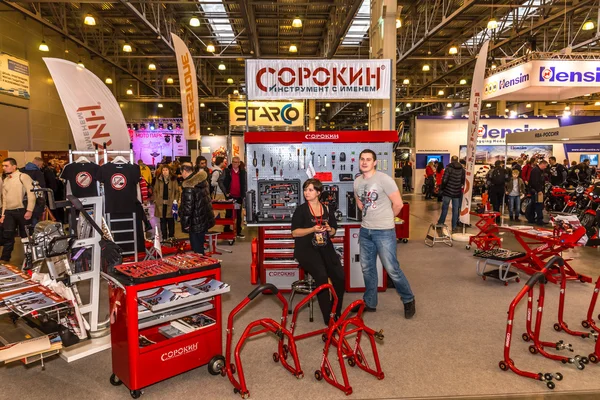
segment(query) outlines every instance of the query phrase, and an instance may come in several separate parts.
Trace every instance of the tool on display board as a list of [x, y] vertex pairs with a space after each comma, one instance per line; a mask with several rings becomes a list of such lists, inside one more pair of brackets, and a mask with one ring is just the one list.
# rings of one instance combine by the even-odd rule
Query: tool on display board
[[294, 168], [293, 167], [293, 163], [292, 154], [290, 151], [289, 156], [289, 160], [288, 164], [290, 169]]
[[273, 167], [273, 158], [271, 155], [270, 160], [270, 167]]
[[266, 155], [262, 154], [262, 158], [261, 165], [263, 167], [265, 167], [265, 156]]
[[260, 178], [259, 177], [259, 170], [260, 169], [256, 168], [256, 179]]
[[290, 221], [295, 209], [300, 202], [300, 180], [259, 180], [258, 183], [258, 221], [284, 220]]
[[279, 155], [277, 165], [280, 166], [282, 165], [282, 156], [280, 152]]
[[255, 168], [257, 165], [256, 151], [254, 151], [254, 155], [252, 163], [252, 164]]
[[283, 170], [281, 167], [280, 172], [280, 177], [283, 177]]
[[273, 167], [273, 174], [276, 175], [277, 171], [277, 167]]
[[315, 161], [314, 157], [315, 153], [314, 151], [313, 151], [310, 152], [312, 164], [314, 167]]
[[301, 169], [300, 166], [300, 150], [298, 147], [297, 152], [297, 160], [298, 168], [296, 169], [300, 170]]
[[[381, 162], [378, 162], [377, 165], [377, 170], [381, 171], [382, 167]], [[378, 152], [378, 159], [381, 160], [381, 157], [382, 153], [380, 152]]]
[[335, 152], [332, 152], [331, 159], [332, 165], [332, 169], [335, 169], [335, 163], [336, 157]]
[[353, 171], [355, 160], [355, 158], [351, 158], [351, 161], [350, 170]]
[[327, 167], [327, 157], [326, 153], [323, 157], [324, 163], [324, 167]]
[[321, 156], [319, 153], [318, 158], [318, 166], [320, 169], [321, 165]]
[[306, 148], [303, 148], [303, 162], [302, 167], [303, 167], [302, 169], [306, 168]]

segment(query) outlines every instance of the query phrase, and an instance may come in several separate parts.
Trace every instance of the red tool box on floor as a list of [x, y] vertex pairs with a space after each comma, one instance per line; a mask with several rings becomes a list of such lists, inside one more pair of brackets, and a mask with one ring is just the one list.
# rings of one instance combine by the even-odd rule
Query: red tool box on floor
[[[146, 282], [134, 283], [131, 277], [114, 272], [107, 276], [109, 280], [112, 356], [112, 364], [113, 374], [109, 382], [115, 386], [124, 383], [133, 398], [139, 398], [142, 388], [206, 364], [211, 374], [218, 374], [218, 364], [222, 364], [221, 293], [229, 290], [229, 285], [221, 285], [218, 290], [205, 292], [202, 288], [197, 295], [181, 296], [176, 300], [163, 304], [159, 298], [153, 304], [159, 307], [151, 311], [138, 304], [138, 299], [144, 291], [153, 293], [157, 290], [169, 286], [169, 290], [173, 290], [173, 285], [203, 279], [220, 281], [220, 264], [215, 259], [213, 264], [194, 268], [193, 272], [186, 273], [182, 270], [174, 276], [171, 272], [167, 277], [145, 277]], [[171, 321], [201, 312], [216, 322], [179, 336], [169, 338], [160, 333], [159, 328], [169, 325]], [[144, 346], [140, 346], [141, 336], [155, 343]], [[153, 261], [167, 266], [170, 258]], [[182, 262], [174, 259], [174, 265]]]
[[410, 215], [410, 205], [408, 202], [404, 202], [401, 211], [397, 216], [403, 221], [400, 224], [396, 223], [395, 227], [396, 235], [397, 240], [401, 240], [405, 243], [408, 243], [410, 223], [409, 225]]

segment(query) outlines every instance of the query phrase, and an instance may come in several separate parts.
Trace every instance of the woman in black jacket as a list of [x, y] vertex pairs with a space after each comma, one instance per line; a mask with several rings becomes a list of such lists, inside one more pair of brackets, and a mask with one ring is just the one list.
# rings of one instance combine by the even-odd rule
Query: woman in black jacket
[[209, 190], [209, 186], [206, 172], [202, 170], [194, 173], [194, 168], [191, 163], [186, 162], [181, 166], [183, 179], [182, 186], [181, 205], [179, 211], [181, 222], [182, 231], [190, 234], [190, 242], [192, 249], [195, 253], [204, 254], [204, 245], [206, 232], [215, 225], [215, 220]]

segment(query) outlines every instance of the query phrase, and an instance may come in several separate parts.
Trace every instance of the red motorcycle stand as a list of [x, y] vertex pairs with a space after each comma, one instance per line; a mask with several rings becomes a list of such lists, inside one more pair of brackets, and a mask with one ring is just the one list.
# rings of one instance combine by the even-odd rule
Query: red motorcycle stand
[[[600, 290], [600, 275], [596, 282], [593, 293], [587, 313], [586, 320], [582, 321], [582, 326], [587, 329], [590, 328], [595, 331], [600, 333], [600, 328], [596, 324], [593, 317], [593, 313], [595, 308]], [[598, 317], [600, 320], [600, 313]]]
[[589, 338], [593, 335], [588, 332], [575, 331], [568, 328], [568, 324], [564, 320], [564, 309], [566, 293], [566, 287], [567, 279], [565, 271], [564, 266], [561, 266], [560, 269], [561, 275], [560, 290], [559, 305], [558, 318], [558, 322], [554, 324], [554, 328], [557, 332], [564, 331], [570, 335], [574, 336], [578, 336], [582, 338]]
[[[227, 327], [226, 348], [225, 365], [220, 371], [222, 376], [227, 376], [234, 387], [233, 392], [239, 395], [246, 400], [250, 396], [245, 379], [240, 354], [240, 352], [245, 342], [252, 337], [265, 333], [271, 333], [278, 337], [278, 351], [273, 353], [272, 357], [274, 362], [280, 362], [291, 373], [300, 380], [304, 375], [301, 369], [293, 336], [286, 328], [286, 320], [288, 313], [288, 304], [286, 300], [279, 291], [273, 284], [266, 284], [256, 288], [229, 313]], [[280, 300], [283, 306], [281, 320], [281, 324], [269, 318], [265, 318], [253, 321], [246, 327], [239, 340], [236, 346], [233, 355], [236, 363], [232, 363], [233, 320], [235, 316], [249, 303], [261, 293], [268, 290]], [[292, 356], [294, 367], [287, 362], [288, 354]], [[287, 345], [283, 344], [284, 336], [289, 340]], [[237, 372], [239, 381], [234, 376]], [[252, 331], [257, 327], [261, 329]]]

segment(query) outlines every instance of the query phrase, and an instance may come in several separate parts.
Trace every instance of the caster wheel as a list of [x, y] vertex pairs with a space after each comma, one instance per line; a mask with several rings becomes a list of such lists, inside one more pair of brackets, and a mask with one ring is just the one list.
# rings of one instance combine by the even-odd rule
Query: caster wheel
[[559, 324], [557, 323], [556, 322], [553, 326], [554, 330], [559, 332], [560, 330], [561, 332], [561, 328]]
[[137, 399], [141, 396], [142, 392], [139, 390], [131, 390], [130, 393], [131, 397], [135, 399]]
[[486, 281], [484, 280], [486, 280], [486, 276], [482, 276], [482, 280]]
[[288, 358], [289, 353], [289, 349], [288, 345], [284, 344], [282, 347], [283, 357], [286, 361]]
[[303, 372], [300, 372], [295, 375], [297, 379], [303, 379], [304, 377], [304, 376]]
[[225, 359], [222, 355], [219, 355], [215, 356], [209, 361], [208, 366], [208, 370], [211, 375], [217, 375], [221, 373], [224, 369], [225, 365]]
[[503, 371], [507, 371], [509, 368], [507, 364], [503, 361], [500, 361], [499, 364], [499, 368]]
[[523, 333], [522, 336], [523, 341], [528, 342], [530, 341], [530, 338], [528, 334], [527, 333]]
[[550, 388], [551, 390], [555, 388], [555, 386], [554, 382], [550, 381], [549, 380], [546, 384], [549, 390]]
[[561, 359], [561, 361], [563, 364], [567, 364], [568, 361], [564, 359]]
[[585, 365], [583, 363], [579, 363], [577, 366], [578, 371], [579, 370], [583, 370], [585, 369]]
[[563, 375], [559, 372], [555, 373], [554, 376], [555, 380], [560, 381], [563, 379]]
[[544, 379], [547, 381], [551, 381], [553, 379], [553, 375], [550, 373], [545, 373], [544, 375]]
[[115, 386], [119, 386], [122, 385], [123, 382], [114, 374], [113, 373], [110, 377], [109, 382], [110, 380], [111, 385]]
[[597, 319], [600, 320], [600, 314], [598, 314]]
[[508, 282], [504, 282], [504, 286], [508, 286]]
[[235, 242], [235, 240], [229, 240], [228, 243], [231, 247]]
[[383, 380], [385, 376], [383, 372], [380, 373], [382, 374], [377, 375], [377, 379], [379, 380]]
[[241, 393], [241, 397], [244, 399], [248, 399], [249, 397], [249, 392], [243, 392], [245, 393]]
[[231, 363], [233, 364], [230, 364], [230, 370], [232, 374], [235, 374], [236, 372], [236, 368], [235, 364]]
[[321, 338], [323, 342], [326, 342], [327, 340], [327, 336], [326, 334], [322, 334]]
[[407, 242], [408, 244], [408, 239], [404, 238], [406, 239], [402, 239], [402, 242], [406, 244]]
[[581, 360], [582, 363], [587, 365], [588, 363], [589, 365], [589, 359], [586, 357], [582, 357]]
[[233, 388], [234, 395], [235, 394], [239, 394], [240, 392], [240, 390], [236, 388]]
[[520, 278], [516, 278], [515, 281], [516, 283], [520, 283], [521, 279], [520, 281]]
[[278, 353], [273, 353], [273, 357], [272, 355], [273, 360], [275, 363], [279, 362], [279, 360], [280, 358]]
[[589, 361], [595, 364], [598, 363], [598, 357], [594, 354], [593, 353], [588, 356]]
[[349, 366], [354, 367], [356, 364], [356, 362], [354, 358], [352, 357], [353, 358], [348, 358], [348, 360], [347, 361]]
[[588, 327], [589, 329], [590, 325], [587, 321], [582, 321], [582, 323], [581, 323], [583, 327], [587, 329]]
[[471, 248], [471, 246], [469, 245], [467, 245], [465, 246], [466, 250], [470, 250]]
[[532, 354], [536, 354], [538, 353], [538, 349], [534, 346], [532, 344], [529, 348], [530, 353]]
[[321, 381], [323, 379], [323, 375], [322, 375], [321, 371], [317, 370], [314, 372], [314, 376], [316, 380]]
[[349, 389], [345, 391], [345, 393], [347, 396], [352, 394], [352, 389]]

